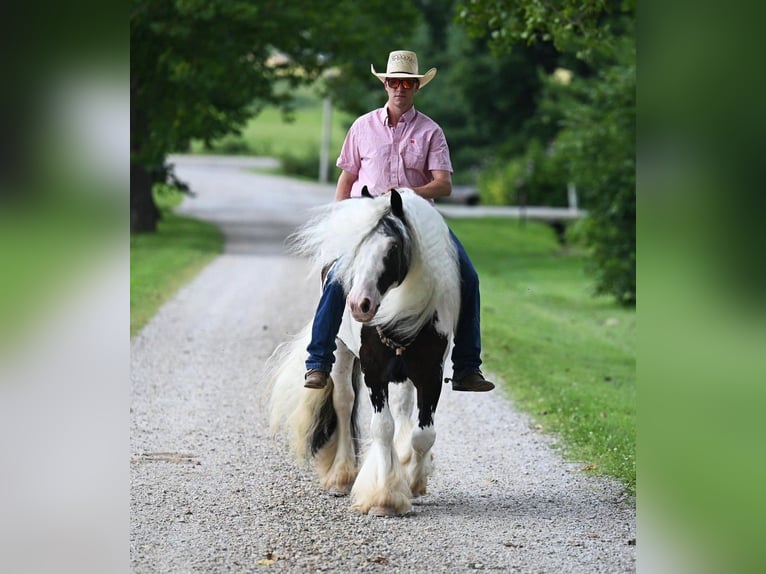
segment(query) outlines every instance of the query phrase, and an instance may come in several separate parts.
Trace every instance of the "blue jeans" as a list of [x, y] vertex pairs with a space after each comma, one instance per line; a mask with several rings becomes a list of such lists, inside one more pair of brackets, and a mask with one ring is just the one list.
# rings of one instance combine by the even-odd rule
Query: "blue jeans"
[[[461, 305], [454, 337], [454, 346], [452, 354], [453, 370], [456, 375], [479, 369], [481, 362], [480, 305], [479, 278], [462, 244], [450, 229], [450, 234], [458, 254], [461, 282]], [[307, 370], [315, 369], [327, 372], [331, 371], [335, 359], [334, 354], [336, 347], [335, 340], [342, 321], [346, 303], [346, 298], [342, 286], [334, 280], [332, 268], [326, 280], [313, 322], [311, 342], [307, 348], [309, 355], [306, 364]]]

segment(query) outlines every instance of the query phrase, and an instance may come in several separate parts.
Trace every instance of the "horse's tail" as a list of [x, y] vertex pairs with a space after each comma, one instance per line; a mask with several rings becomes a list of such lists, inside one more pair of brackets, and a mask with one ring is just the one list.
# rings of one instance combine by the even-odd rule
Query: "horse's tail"
[[331, 438], [337, 425], [337, 417], [333, 404], [333, 384], [331, 378], [323, 389], [307, 389], [303, 386], [304, 380], [306, 351], [311, 335], [311, 322], [295, 338], [277, 347], [267, 362], [267, 370], [270, 388], [269, 397], [269, 410], [271, 431], [276, 434], [281, 431], [285, 433], [291, 451], [298, 459], [308, 460], [320, 450]]

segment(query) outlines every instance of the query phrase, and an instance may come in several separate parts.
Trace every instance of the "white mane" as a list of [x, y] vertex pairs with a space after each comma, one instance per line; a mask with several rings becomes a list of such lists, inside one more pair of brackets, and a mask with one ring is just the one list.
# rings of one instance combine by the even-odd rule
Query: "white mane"
[[[383, 299], [379, 310], [372, 324], [384, 326], [388, 335], [406, 340], [415, 335], [434, 314], [438, 313], [437, 330], [447, 334], [454, 332], [460, 303], [460, 279], [456, 251], [443, 218], [433, 206], [410, 189], [398, 189], [403, 201], [404, 216], [410, 236], [412, 253], [409, 272], [402, 284], [390, 290]], [[295, 252], [308, 256], [319, 269], [337, 260], [350, 263], [340, 266], [336, 271], [348, 292], [350, 265], [359, 246], [381, 218], [389, 212], [391, 204], [389, 194], [370, 199], [358, 199], [336, 202], [318, 209], [313, 218], [291, 238]]]

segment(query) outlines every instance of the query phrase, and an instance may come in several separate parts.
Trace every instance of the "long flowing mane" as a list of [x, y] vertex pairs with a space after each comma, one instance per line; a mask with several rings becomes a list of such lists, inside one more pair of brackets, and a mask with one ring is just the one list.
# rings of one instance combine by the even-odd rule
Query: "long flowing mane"
[[[448, 334], [454, 332], [460, 303], [459, 286], [460, 279], [456, 251], [445, 222], [437, 210], [427, 201], [410, 189], [404, 188], [398, 190], [402, 198], [404, 217], [412, 248], [409, 272], [402, 283], [387, 293], [372, 324], [381, 325], [390, 335], [410, 339], [437, 313], [437, 330]], [[336, 202], [319, 208], [307, 224], [291, 237], [292, 248], [295, 252], [309, 257], [317, 268], [322, 268], [337, 261], [335, 272], [347, 293], [351, 286], [352, 263], [364, 241], [380, 220], [390, 214], [390, 197], [385, 195], [370, 199], [359, 199]]]

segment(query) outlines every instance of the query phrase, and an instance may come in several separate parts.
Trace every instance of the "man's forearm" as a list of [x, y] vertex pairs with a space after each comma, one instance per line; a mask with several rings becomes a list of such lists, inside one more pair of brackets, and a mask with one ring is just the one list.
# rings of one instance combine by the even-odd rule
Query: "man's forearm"
[[450, 180], [440, 179], [436, 179], [425, 185], [413, 189], [419, 195], [427, 199], [434, 199], [440, 197], [445, 197], [450, 195], [452, 190], [452, 185]]
[[335, 201], [339, 201], [347, 199], [351, 196], [351, 190], [354, 182], [356, 181], [357, 177], [345, 171], [343, 171], [339, 177], [336, 188]]

